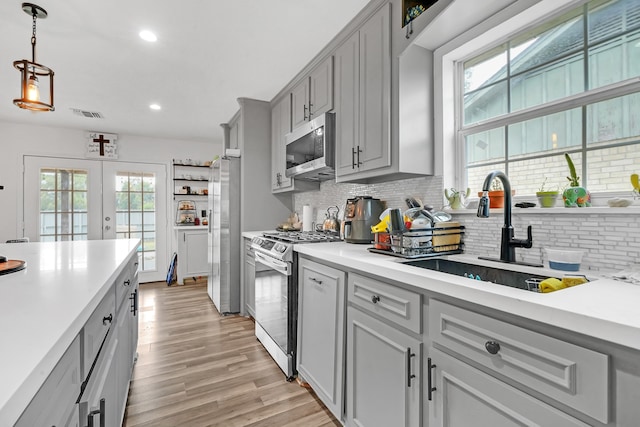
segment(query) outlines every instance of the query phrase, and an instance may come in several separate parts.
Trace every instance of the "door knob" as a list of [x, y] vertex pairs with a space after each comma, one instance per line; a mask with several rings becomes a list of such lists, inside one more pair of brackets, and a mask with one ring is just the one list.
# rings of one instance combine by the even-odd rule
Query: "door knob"
[[105, 230], [110, 230], [111, 228], [111, 227], [107, 225], [106, 227], [105, 225]]
[[108, 217], [105, 217], [105, 221], [110, 221], [110, 217], [106, 216]]

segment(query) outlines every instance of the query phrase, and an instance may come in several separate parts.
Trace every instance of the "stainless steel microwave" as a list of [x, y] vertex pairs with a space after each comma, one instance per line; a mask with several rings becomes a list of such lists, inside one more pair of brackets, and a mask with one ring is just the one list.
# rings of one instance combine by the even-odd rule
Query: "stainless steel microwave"
[[321, 181], [335, 178], [335, 113], [325, 113], [300, 126], [285, 136], [286, 148], [286, 176], [315, 181]]

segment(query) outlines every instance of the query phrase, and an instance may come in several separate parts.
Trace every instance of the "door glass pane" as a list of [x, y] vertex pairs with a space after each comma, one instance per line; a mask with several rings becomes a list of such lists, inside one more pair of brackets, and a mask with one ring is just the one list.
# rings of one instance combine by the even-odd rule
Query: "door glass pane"
[[86, 240], [88, 231], [87, 172], [86, 170], [42, 168], [40, 172], [40, 195], [39, 200], [40, 222], [40, 241], [57, 241]]
[[134, 172], [119, 171], [116, 175], [116, 238], [141, 238], [141, 244], [138, 248], [140, 262], [139, 267], [141, 271], [152, 271], [156, 269], [155, 255], [156, 241], [155, 174]]

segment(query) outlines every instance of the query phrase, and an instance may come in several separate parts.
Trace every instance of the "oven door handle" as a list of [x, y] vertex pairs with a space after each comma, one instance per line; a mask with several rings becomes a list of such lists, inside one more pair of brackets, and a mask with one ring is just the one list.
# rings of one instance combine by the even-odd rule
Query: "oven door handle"
[[287, 276], [291, 274], [288, 262], [281, 261], [271, 257], [265, 255], [261, 253], [256, 251], [255, 254], [255, 261], [268, 267], [278, 272]]

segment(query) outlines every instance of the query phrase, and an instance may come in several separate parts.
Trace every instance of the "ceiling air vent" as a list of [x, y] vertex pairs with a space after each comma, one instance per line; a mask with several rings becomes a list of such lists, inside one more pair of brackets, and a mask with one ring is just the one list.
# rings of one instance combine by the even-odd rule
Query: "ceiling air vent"
[[93, 118], [104, 119], [104, 117], [102, 113], [89, 111], [78, 109], [72, 108], [73, 113], [76, 115], [88, 118]]

